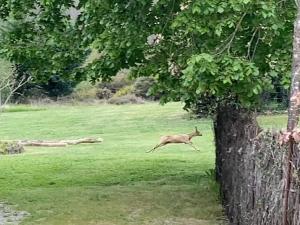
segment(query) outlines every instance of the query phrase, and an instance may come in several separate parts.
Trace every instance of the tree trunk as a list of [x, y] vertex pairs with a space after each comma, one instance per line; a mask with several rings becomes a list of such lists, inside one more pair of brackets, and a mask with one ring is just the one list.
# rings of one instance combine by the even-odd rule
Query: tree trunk
[[[293, 167], [292, 167], [294, 151], [298, 151], [295, 143], [292, 137], [290, 137], [289, 144], [289, 149], [286, 155], [285, 159], [284, 174], [285, 178], [285, 182], [283, 198], [283, 225], [287, 225], [291, 224], [289, 213], [291, 213], [293, 209], [290, 209], [289, 202], [292, 175], [293, 173]], [[296, 20], [294, 26], [294, 32], [293, 53], [292, 76], [291, 92], [291, 96], [295, 96], [299, 92], [300, 86], [300, 7], [298, 4], [298, 11]], [[290, 101], [289, 111], [288, 116], [288, 121], [287, 128], [288, 132], [292, 132], [297, 126], [299, 121], [299, 105], [297, 101]]]
[[[292, 96], [299, 92], [300, 86], [300, 9], [298, 5], [298, 13], [297, 18], [295, 22], [294, 29], [294, 33], [293, 54], [292, 75], [291, 97]], [[292, 131], [297, 125], [299, 120], [299, 108], [296, 103], [295, 101], [290, 101], [288, 120], [288, 125], [287, 127], [288, 131]]]
[[[241, 224], [241, 217], [236, 215], [240, 215], [240, 206], [238, 203], [242, 201], [239, 196], [242, 190], [235, 184], [245, 182], [241, 179], [242, 175], [236, 176], [241, 171], [243, 171], [244, 164], [243, 159], [244, 161], [243, 155], [245, 154], [246, 148], [250, 140], [256, 137], [261, 130], [256, 120], [255, 114], [251, 111], [239, 108], [232, 105], [218, 106], [217, 115], [214, 122], [214, 126], [216, 150], [216, 176], [217, 180], [220, 184], [222, 199], [226, 213], [231, 224]], [[232, 190], [232, 187], [237, 187], [237, 190]], [[237, 172], [233, 174], [232, 169]]]

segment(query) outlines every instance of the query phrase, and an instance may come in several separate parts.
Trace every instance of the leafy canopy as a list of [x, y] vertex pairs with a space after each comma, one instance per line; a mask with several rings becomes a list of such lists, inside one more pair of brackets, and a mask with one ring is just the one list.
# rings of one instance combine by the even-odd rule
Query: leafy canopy
[[[292, 0], [183, 0], [125, 0], [83, 0], [77, 1], [65, 0], [21, 1], [7, 0], [0, 3], [1, 19], [14, 22], [12, 29], [1, 33], [2, 52], [11, 60], [25, 63], [33, 74], [40, 78], [71, 68], [68, 72], [68, 79], [73, 79], [89, 77], [93, 80], [102, 79], [107, 80], [122, 68], [132, 68], [133, 76], [153, 76], [157, 81], [153, 91], [163, 94], [162, 101], [180, 100], [185, 102], [187, 108], [191, 107], [201, 99], [208, 99], [211, 106], [223, 101], [232, 101], [247, 106], [257, 103], [263, 90], [271, 89], [273, 84], [277, 83], [288, 88], [290, 77], [293, 23], [295, 16], [295, 6]], [[100, 54], [100, 58], [83, 67], [72, 67], [71, 65], [81, 62], [90, 47], [97, 49]], [[72, 20], [65, 12], [71, 8], [77, 9], [78, 17]]]
[[87, 49], [82, 44], [81, 32], [79, 28], [70, 17], [68, 10], [75, 5], [72, 1], [43, 1], [29, 0], [25, 1], [3, 0], [0, 4], [0, 54], [15, 64], [20, 64], [25, 70], [29, 71], [34, 78], [40, 81], [47, 81], [52, 77], [57, 75], [62, 76], [66, 79], [73, 80], [83, 78], [78, 68], [87, 54]]

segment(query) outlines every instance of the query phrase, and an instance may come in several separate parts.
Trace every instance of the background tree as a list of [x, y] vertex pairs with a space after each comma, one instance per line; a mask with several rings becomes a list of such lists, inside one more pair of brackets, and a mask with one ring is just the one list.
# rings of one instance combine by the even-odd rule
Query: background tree
[[[156, 0], [151, 2], [146, 0], [126, 1], [111, 0], [99, 1], [86, 0], [76, 1], [67, 0], [63, 1], [48, 0], [42, 1], [32, 0], [20, 3], [7, 0], [1, 2], [1, 16], [5, 24], [5, 28], [1, 35], [2, 53], [12, 61], [26, 66], [35, 79], [45, 80], [54, 75], [73, 80], [80, 80], [88, 77], [93, 80], [101, 79], [107, 80], [123, 68], [131, 68], [134, 76], [153, 76], [157, 80], [152, 92], [159, 92], [162, 96], [162, 102], [180, 100], [186, 103], [186, 109], [191, 108], [201, 100], [207, 102], [206, 106], [213, 110], [221, 102], [233, 102], [243, 106], [257, 105], [264, 90], [271, 89], [276, 85], [288, 88], [293, 24], [295, 16], [295, 5], [293, 0], [279, 1], [234, 0], [226, 1], [204, 0]], [[98, 49], [100, 57], [84, 68], [74, 67], [74, 63], [80, 63], [90, 47]], [[74, 9], [76, 15], [73, 19], [67, 12]]]
[[[83, 5], [83, 11], [87, 16], [84, 28], [85, 36], [90, 37], [90, 43], [104, 55], [90, 66], [89, 71], [94, 79], [100, 77], [105, 78], [112, 75], [121, 68], [132, 67], [134, 76], [154, 76], [157, 82], [153, 91], [163, 93], [162, 101], [180, 100], [186, 102], [186, 108], [190, 108], [200, 100], [206, 102], [205, 107], [212, 109], [221, 102], [232, 102], [247, 106], [257, 104], [263, 91], [274, 88], [274, 83], [288, 88], [290, 73], [290, 62], [293, 25], [295, 14], [295, 5], [293, 1], [215, 1], [211, 0], [197, 1], [156, 1], [150, 2], [141, 0], [132, 2], [112, 1], [105, 1], [106, 4], [89, 1]], [[93, 18], [100, 18], [98, 24]]]
[[29, 88], [38, 86], [42, 88], [46, 94], [55, 97], [65, 93], [69, 93], [77, 82], [83, 80], [85, 76], [77, 69], [81, 65], [89, 51], [81, 44], [82, 40], [80, 28], [76, 24], [78, 13], [76, 9], [76, 4], [72, 1], [25, 1], [21, 2], [9, 1], [1, 1], [0, 6], [1, 13], [0, 26], [0, 44], [1, 42], [0, 54], [17, 66], [15, 69], [16, 77], [21, 77], [25, 74], [29, 74], [33, 78], [31, 84], [23, 87], [23, 91]]

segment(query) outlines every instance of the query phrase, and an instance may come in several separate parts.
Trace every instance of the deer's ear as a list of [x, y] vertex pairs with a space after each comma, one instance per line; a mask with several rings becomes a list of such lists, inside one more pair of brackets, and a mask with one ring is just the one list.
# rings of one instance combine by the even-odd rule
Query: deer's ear
[[198, 131], [197, 126], [195, 126], [195, 130]]

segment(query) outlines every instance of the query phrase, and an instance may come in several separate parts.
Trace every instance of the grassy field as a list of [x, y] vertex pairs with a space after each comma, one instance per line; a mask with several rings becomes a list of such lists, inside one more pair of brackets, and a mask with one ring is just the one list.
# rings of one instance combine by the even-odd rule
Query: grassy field
[[265, 129], [274, 130], [286, 129], [287, 123], [287, 115], [273, 115], [271, 116], [259, 116], [258, 119], [259, 124]]
[[[217, 220], [222, 217], [222, 209], [219, 202], [217, 185], [213, 182], [213, 178], [210, 170], [214, 168], [214, 152], [211, 120], [193, 120], [181, 109], [181, 105], [173, 103], [165, 106], [160, 106], [155, 103], [141, 105], [114, 106], [110, 105], [92, 106], [49, 106], [44, 108], [14, 107], [7, 112], [0, 114], [0, 139], [68, 139], [86, 137], [102, 137], [105, 141], [100, 144], [81, 145], [64, 148], [27, 148], [26, 154], [11, 156], [0, 156], [0, 199], [16, 205], [18, 210], [25, 210], [31, 213], [31, 217], [25, 220], [23, 224], [54, 225], [156, 225], [213, 225], [218, 224]], [[200, 152], [194, 151], [190, 146], [182, 145], [169, 145], [152, 154], [144, 153], [157, 143], [160, 135], [176, 133], [187, 133], [192, 131], [196, 124], [204, 136], [195, 138], [194, 144], [200, 148]]]

